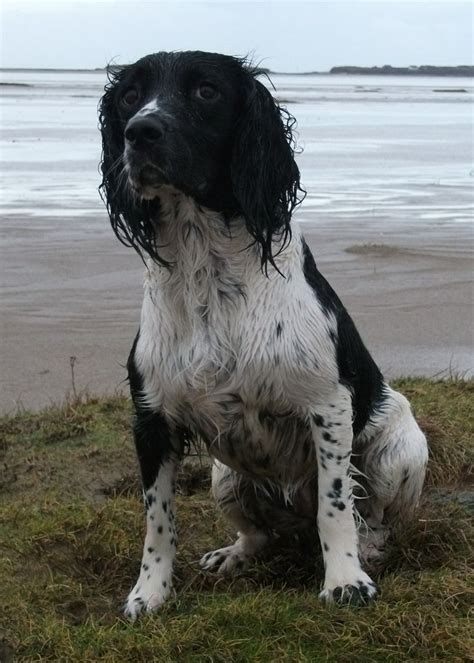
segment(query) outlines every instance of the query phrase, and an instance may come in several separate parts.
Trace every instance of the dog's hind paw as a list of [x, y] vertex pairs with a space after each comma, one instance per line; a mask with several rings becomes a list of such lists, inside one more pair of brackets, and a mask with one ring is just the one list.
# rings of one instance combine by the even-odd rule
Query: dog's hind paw
[[216, 572], [222, 575], [237, 575], [243, 572], [248, 562], [248, 556], [242, 552], [241, 547], [235, 544], [209, 552], [202, 557], [200, 561], [200, 565], [204, 570]]
[[362, 562], [366, 564], [374, 564], [382, 560], [386, 552], [386, 545], [391, 535], [390, 529], [380, 526], [380, 527], [368, 530], [363, 532], [359, 531], [359, 556]]

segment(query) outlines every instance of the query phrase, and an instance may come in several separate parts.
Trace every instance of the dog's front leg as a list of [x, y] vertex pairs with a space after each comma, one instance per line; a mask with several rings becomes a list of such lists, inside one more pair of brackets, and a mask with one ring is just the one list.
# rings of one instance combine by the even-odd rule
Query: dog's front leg
[[151, 611], [161, 605], [169, 596], [172, 585], [172, 568], [176, 551], [177, 539], [175, 516], [175, 478], [180, 452], [178, 445], [172, 438], [167, 424], [162, 416], [156, 413], [138, 411], [134, 430], [136, 448], [142, 476], [143, 494], [146, 510], [146, 533], [139, 577], [126, 602], [125, 614], [134, 620], [141, 611]]
[[318, 467], [318, 528], [325, 566], [325, 579], [320, 598], [330, 602], [360, 604], [369, 602], [377, 594], [377, 588], [368, 575], [361, 569], [358, 553], [358, 537], [354, 517], [350, 470], [350, 462], [353, 435], [352, 428], [352, 408], [350, 392], [341, 384], [328, 399], [318, 404], [310, 416], [311, 427], [316, 447]]

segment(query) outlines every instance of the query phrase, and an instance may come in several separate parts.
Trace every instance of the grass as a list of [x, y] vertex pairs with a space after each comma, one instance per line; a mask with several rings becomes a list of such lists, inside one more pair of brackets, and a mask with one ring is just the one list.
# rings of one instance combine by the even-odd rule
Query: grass
[[124, 398], [94, 399], [43, 412], [0, 419], [0, 569], [0, 661], [226, 661], [337, 661], [472, 661], [473, 646], [468, 621], [472, 598], [472, 537], [473, 381], [402, 380], [395, 385], [410, 398], [430, 444], [430, 465], [421, 510], [397, 540], [383, 566], [374, 572], [382, 594], [373, 606], [358, 609], [321, 606], [316, 593], [322, 577], [321, 554], [280, 549], [253, 566], [243, 578], [218, 580], [199, 571], [197, 561], [203, 552], [230, 541], [232, 535], [209, 499], [209, 470], [197, 460], [187, 464], [180, 475], [178, 502], [180, 545], [176, 568], [176, 596], [158, 613], [132, 624], [121, 617], [120, 607], [138, 572], [144, 524], [130, 425], [130, 405]]

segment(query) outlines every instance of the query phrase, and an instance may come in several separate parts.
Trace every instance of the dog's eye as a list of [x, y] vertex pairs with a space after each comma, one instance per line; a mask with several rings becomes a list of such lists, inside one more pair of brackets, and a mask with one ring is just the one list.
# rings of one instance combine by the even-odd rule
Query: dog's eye
[[122, 103], [126, 106], [131, 106], [135, 104], [138, 100], [139, 98], [139, 94], [136, 88], [129, 88], [131, 89], [126, 90], [121, 99]]
[[199, 86], [196, 91], [196, 96], [202, 100], [209, 101], [217, 99], [220, 93], [215, 86], [206, 82], [202, 82]]

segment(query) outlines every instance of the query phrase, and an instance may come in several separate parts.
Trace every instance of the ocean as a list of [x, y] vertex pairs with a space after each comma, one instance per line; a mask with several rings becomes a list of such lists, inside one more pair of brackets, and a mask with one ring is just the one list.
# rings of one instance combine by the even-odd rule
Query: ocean
[[[311, 75], [275, 75], [271, 77], [276, 89], [274, 93], [298, 120], [298, 143], [302, 152], [297, 158], [308, 197], [299, 214], [300, 220], [337, 219], [376, 217], [385, 223], [400, 224], [417, 221], [438, 224], [469, 222], [471, 217], [474, 176], [472, 122], [474, 87], [472, 79], [454, 78]], [[0, 154], [3, 188], [0, 211], [7, 216], [56, 218], [59, 225], [65, 217], [93, 219], [96, 232], [105, 231], [104, 225], [96, 222], [105, 214], [97, 193], [100, 140], [97, 128], [97, 106], [105, 81], [105, 72], [1, 71], [0, 76], [0, 109], [2, 121]], [[88, 231], [89, 222], [81, 226]]]

